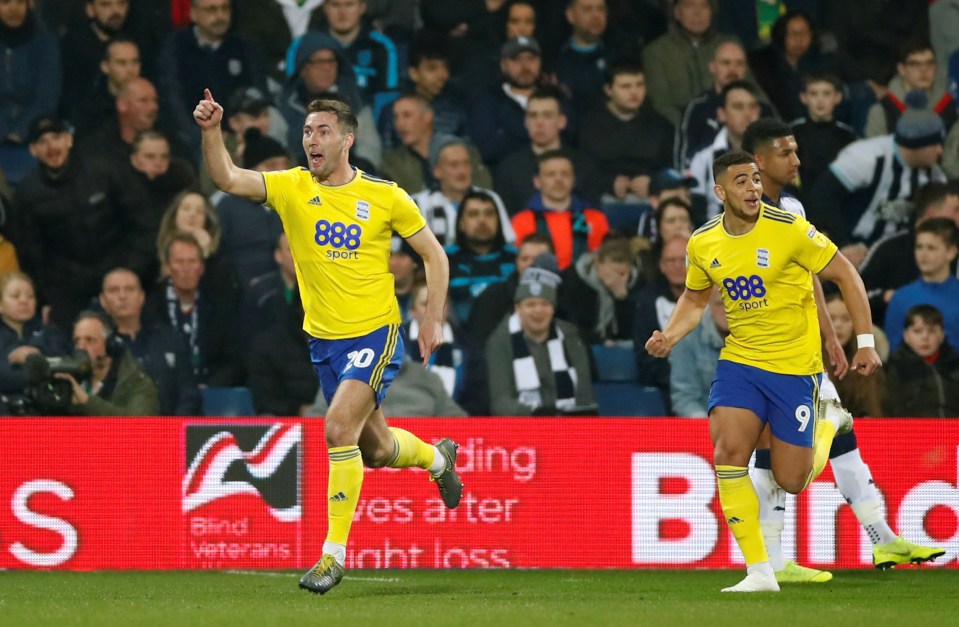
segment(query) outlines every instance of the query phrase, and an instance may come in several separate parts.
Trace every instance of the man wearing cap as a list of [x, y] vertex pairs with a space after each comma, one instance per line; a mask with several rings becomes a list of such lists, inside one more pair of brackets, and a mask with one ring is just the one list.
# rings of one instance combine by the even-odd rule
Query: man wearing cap
[[539, 43], [533, 37], [514, 37], [502, 45], [500, 67], [505, 80], [495, 89], [481, 93], [471, 103], [470, 119], [471, 135], [487, 165], [493, 166], [509, 153], [521, 147], [529, 141], [524, 119], [529, 97], [541, 82], [542, 74], [542, 63]]
[[945, 130], [942, 118], [926, 108], [910, 108], [897, 120], [895, 133], [854, 142], [843, 149], [825, 172], [818, 178], [809, 195], [807, 206], [811, 221], [825, 231], [854, 265], [858, 266], [863, 260], [868, 247], [884, 236], [894, 233], [908, 222], [913, 207], [909, 201], [915, 191], [930, 181], [945, 182], [946, 177], [938, 163], [942, 155]]
[[52, 321], [62, 328], [70, 328], [75, 317], [99, 291], [101, 277], [109, 270], [124, 263], [132, 230], [129, 217], [119, 204], [110, 181], [109, 173], [101, 170], [88, 161], [77, 157], [73, 151], [73, 134], [60, 118], [42, 115], [33, 121], [27, 139], [31, 153], [38, 161], [38, 167], [28, 174], [17, 188], [15, 198], [19, 227], [16, 241], [22, 267], [36, 282], [39, 301], [52, 307]]
[[560, 279], [554, 259], [552, 268], [540, 261], [537, 267], [529, 267], [523, 274], [514, 294], [514, 313], [500, 324], [486, 342], [486, 355], [489, 372], [491, 415], [511, 416], [571, 414], [595, 406], [587, 350], [575, 325], [554, 317]]

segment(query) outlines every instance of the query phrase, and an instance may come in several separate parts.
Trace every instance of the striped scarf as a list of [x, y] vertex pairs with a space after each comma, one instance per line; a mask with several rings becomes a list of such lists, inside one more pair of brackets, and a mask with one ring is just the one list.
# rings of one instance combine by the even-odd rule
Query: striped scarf
[[[458, 350], [454, 349], [454, 336], [452, 328], [448, 322], [443, 322], [443, 343], [431, 354], [428, 369], [439, 376], [448, 394], [453, 397], [457, 391], [457, 373], [462, 361], [462, 356]], [[422, 360], [418, 342], [419, 324], [414, 318], [409, 321], [408, 338], [408, 352], [411, 358], [419, 364]]]
[[[529, 350], [520, 322], [518, 314], [513, 313], [508, 321], [513, 357], [513, 368], [515, 384], [519, 394], [519, 402], [534, 409], [543, 405], [541, 384], [534, 359]], [[564, 335], [561, 329], [552, 321], [547, 342], [547, 349], [554, 378], [556, 393], [556, 409], [570, 411], [576, 407], [575, 391], [577, 382], [576, 368], [570, 367], [563, 344]]]

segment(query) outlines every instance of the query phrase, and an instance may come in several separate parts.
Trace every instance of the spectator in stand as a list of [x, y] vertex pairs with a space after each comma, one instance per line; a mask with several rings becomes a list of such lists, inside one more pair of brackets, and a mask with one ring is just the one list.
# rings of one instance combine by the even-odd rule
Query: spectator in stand
[[641, 271], [643, 283], [653, 283], [659, 275], [658, 267], [664, 243], [676, 238], [688, 239], [694, 231], [691, 206], [682, 196], [672, 196], [663, 200], [653, 212], [652, 228], [654, 235], [647, 237], [640, 235], [635, 237], [630, 241], [637, 258], [637, 264]]
[[79, 314], [73, 329], [73, 340], [75, 348], [84, 350], [88, 353], [92, 366], [90, 380], [81, 385], [73, 376], [61, 372], [53, 376], [69, 381], [72, 388], [72, 404], [74, 413], [89, 416], [149, 416], [157, 414], [160, 408], [156, 386], [117, 337], [111, 321], [104, 314], [94, 311], [84, 311]]
[[276, 269], [259, 276], [243, 289], [243, 300], [241, 316], [245, 329], [266, 329], [278, 321], [287, 319], [290, 315], [289, 310], [296, 307], [299, 297], [297, 290], [295, 270], [289, 243], [285, 233], [281, 232], [275, 243], [274, 258]]
[[200, 385], [217, 386], [242, 385], [244, 381], [243, 360], [239, 354], [234, 329], [236, 306], [231, 298], [223, 298], [214, 287], [200, 283], [205, 269], [202, 248], [193, 235], [188, 233], [176, 233], [162, 252], [163, 273], [167, 278], [160, 282], [148, 298], [144, 318], [146, 324], [161, 323], [175, 328], [187, 341], [196, 378]]
[[491, 415], [514, 416], [531, 415], [544, 416], [579, 413], [596, 407], [592, 388], [588, 350], [575, 325], [555, 317], [559, 276], [552, 271], [532, 266], [524, 272], [515, 293], [515, 309], [513, 314], [501, 322], [486, 342], [486, 360], [488, 367]]
[[895, 73], [898, 43], [908, 39], [927, 36], [929, 30], [927, 1], [913, 0], [898, 3], [894, 11], [885, 3], [872, 0], [845, 0], [824, 5], [824, 28], [835, 36], [838, 44], [837, 52], [841, 69], [841, 78], [848, 88], [851, 119], [847, 120], [859, 136], [864, 132], [868, 108], [885, 94], [887, 83]]
[[326, 17], [326, 28], [321, 31], [335, 39], [352, 64], [357, 86], [363, 103], [372, 107], [373, 119], [377, 118], [380, 108], [393, 98], [399, 87], [399, 61], [395, 44], [388, 36], [372, 28], [370, 21], [364, 18], [368, 8], [365, 0], [325, 0], [322, 8]]
[[715, 185], [712, 169], [713, 161], [723, 153], [741, 148], [743, 135], [748, 125], [760, 118], [761, 111], [755, 86], [747, 81], [735, 81], [726, 85], [723, 89], [722, 105], [718, 112], [718, 119], [724, 125], [714, 139], [712, 144], [696, 153], [690, 162], [690, 174], [697, 179], [697, 186], [693, 188], [693, 192], [706, 199], [706, 219], [716, 216], [722, 208], [722, 203], [716, 196], [713, 190]]
[[290, 308], [270, 326], [257, 332], [246, 355], [249, 385], [256, 413], [280, 416], [300, 416], [308, 414], [319, 389], [319, 382], [310, 360], [307, 335], [303, 330], [303, 311], [297, 294]]
[[679, 126], [685, 106], [695, 97], [712, 86], [713, 81], [708, 68], [709, 62], [714, 56], [716, 47], [725, 40], [714, 26], [715, 0], [677, 0], [673, 3], [672, 16], [668, 32], [650, 43], [645, 49], [643, 65], [646, 69], [649, 95], [653, 107], [674, 126]]
[[73, 145], [73, 134], [63, 121], [54, 116], [41, 116], [33, 122], [27, 140], [40, 165], [18, 186], [15, 198], [17, 212], [15, 241], [19, 248], [20, 260], [26, 272], [35, 277], [40, 288], [39, 298], [51, 307], [51, 320], [63, 329], [70, 328], [76, 316], [98, 292], [101, 278], [110, 269], [127, 262], [134, 233], [133, 216], [120, 205], [118, 190], [114, 188], [115, 177], [75, 152]]
[[[157, 124], [159, 109], [157, 91], [151, 82], [144, 78], [131, 78], [119, 91], [115, 103], [115, 118], [101, 128], [91, 132], [78, 143], [78, 150], [84, 158], [101, 162], [103, 168], [112, 171], [118, 171], [129, 161], [134, 141], [139, 134], [145, 131], [162, 131]], [[171, 153], [181, 159], [193, 162], [193, 151], [173, 135], [164, 133], [171, 147]]]
[[940, 74], [944, 73], [945, 66], [953, 53], [959, 50], [959, 4], [954, 0], [933, 0], [929, 5], [929, 33], [931, 42], [937, 58], [940, 62]]
[[[465, 102], [450, 80], [450, 55], [445, 39], [428, 32], [421, 32], [413, 42], [410, 53], [407, 91], [416, 93], [422, 96], [428, 101], [434, 117], [433, 121], [434, 131], [441, 135], [450, 135], [468, 138], [468, 116]], [[376, 124], [384, 150], [390, 150], [402, 144], [397, 134], [393, 107], [383, 106]]]
[[659, 273], [654, 280], [643, 288], [636, 296], [637, 309], [634, 318], [635, 325], [633, 332], [634, 350], [640, 383], [660, 389], [667, 412], [671, 414], [670, 383], [670, 361], [653, 357], [645, 351], [645, 340], [656, 330], [664, 329], [680, 295], [685, 290], [685, 253], [687, 238], [674, 238], [664, 242], [658, 262]]
[[959, 416], [959, 354], [952, 348], [944, 331], [943, 313], [928, 303], [912, 306], [906, 313], [902, 331], [903, 343], [892, 354], [886, 366], [889, 416], [952, 418]]
[[[37, 300], [33, 282], [27, 275], [19, 272], [0, 273], [0, 393], [11, 400], [22, 399], [24, 390], [28, 382], [24, 364], [28, 356], [35, 353], [45, 356], [65, 356], [71, 352], [68, 337], [56, 325], [45, 323], [37, 313]], [[0, 412], [8, 416], [10, 408], [0, 399]]]
[[[772, 27], [770, 44], [750, 54], [750, 63], [758, 84], [769, 96], [773, 105], [783, 120], [788, 121], [801, 117], [804, 111], [800, 96], [803, 89], [802, 76], [809, 73], [839, 73], [838, 59], [832, 54], [823, 53], [818, 39], [818, 29], [812, 16], [805, 11], [792, 9], [782, 14]], [[763, 118], [769, 115], [765, 111]]]
[[651, 177], [659, 170], [670, 166], [673, 154], [674, 128], [666, 119], [656, 112], [646, 98], [647, 93], [645, 75], [641, 67], [633, 62], [618, 62], [609, 67], [604, 88], [606, 102], [585, 116], [580, 130], [579, 147], [597, 165], [602, 192], [619, 200], [630, 198], [635, 200], [648, 198]]
[[554, 258], [552, 240], [548, 235], [541, 233], [531, 233], [517, 248], [515, 259], [515, 270], [503, 281], [490, 284], [479, 294], [472, 306], [468, 323], [463, 326], [474, 340], [480, 343], [484, 342], [499, 323], [513, 311], [515, 290], [524, 271], [533, 264], [542, 255], [549, 253], [545, 257]]
[[186, 189], [196, 187], [196, 178], [191, 165], [179, 158], [171, 157], [169, 143], [165, 136], [156, 131], [143, 131], [136, 136], [127, 164], [115, 172], [114, 187], [120, 191], [118, 195], [119, 201], [135, 227], [131, 242], [131, 255], [128, 262], [130, 269], [138, 273], [143, 284], [152, 285], [158, 276], [159, 268], [157, 261], [157, 236], [163, 214], [175, 196]]
[[233, 25], [237, 34], [252, 42], [258, 47], [268, 66], [268, 76], [278, 83], [282, 82], [287, 70], [286, 56], [291, 43], [305, 35], [308, 30], [320, 28], [325, 18], [322, 8], [323, 0], [299, 0], [292, 2], [285, 0], [233, 0]]
[[134, 272], [124, 268], [116, 268], [107, 273], [103, 280], [99, 303], [116, 327], [116, 335], [155, 385], [158, 393], [159, 413], [166, 416], [193, 416], [201, 414], [201, 402], [188, 347], [183, 337], [168, 325], [154, 324], [145, 327], [141, 321], [146, 296], [138, 277]]
[[959, 281], [950, 269], [959, 254], [959, 228], [953, 221], [943, 218], [932, 218], [916, 226], [915, 259], [920, 272], [920, 278], [896, 291], [889, 303], [886, 315], [884, 328], [892, 349], [896, 349], [902, 339], [903, 322], [909, 309], [916, 304], [933, 304], [942, 314], [946, 338], [959, 338]]
[[504, 219], [497, 209], [495, 199], [484, 191], [469, 191], [464, 197], [456, 218], [456, 235], [454, 243], [446, 247], [450, 269], [450, 282], [448, 299], [455, 320], [462, 326], [469, 320], [473, 304], [478, 296], [492, 284], [506, 280], [515, 270], [516, 249], [506, 243], [503, 230]]
[[[886, 416], [884, 405], [886, 385], [884, 371], [878, 371], [867, 377], [862, 375], [857, 370], [849, 369], [843, 378], [831, 377], [845, 408], [855, 417], [881, 417]], [[851, 317], [839, 291], [832, 291], [826, 295], [826, 305], [837, 339], [842, 346], [848, 360], [852, 360], [857, 348]], [[877, 352], [885, 363], [889, 356], [888, 341], [881, 329], [874, 327]]]
[[641, 274], [627, 238], [609, 238], [594, 252], [581, 255], [576, 262], [561, 275], [566, 286], [567, 310], [570, 314], [570, 321], [577, 325], [581, 336], [586, 343], [612, 345], [618, 342], [631, 342], [636, 308], [635, 298], [643, 283]]
[[402, 238], [394, 236], [392, 240], [392, 248], [389, 263], [389, 270], [394, 278], [394, 292], [396, 297], [403, 322], [409, 321], [409, 313], [412, 302], [412, 289], [418, 278], [423, 278], [422, 259], [408, 243]]
[[843, 98], [843, 87], [836, 75], [824, 74], [808, 74], [803, 76], [803, 90], [799, 97], [806, 109], [806, 116], [794, 120], [791, 124], [798, 146], [797, 154], [800, 160], [799, 173], [801, 200], [805, 200], [808, 194], [818, 179], [844, 147], [856, 140], [856, 135], [851, 127], [835, 118], [835, 111]]
[[532, 37], [515, 37], [502, 45], [500, 67], [504, 80], [502, 84], [478, 94], [471, 99], [470, 122], [471, 134], [485, 163], [493, 168], [507, 155], [525, 145], [530, 139], [525, 126], [525, 112], [529, 98], [542, 81], [542, 62], [540, 44]]
[[915, 221], [910, 223], [908, 227], [878, 241], [870, 249], [859, 269], [868, 293], [874, 321], [880, 325], [885, 316], [886, 307], [897, 289], [917, 279], [920, 275], [914, 252], [917, 226], [932, 218], [943, 218], [951, 220], [959, 227], [959, 190], [945, 183], [932, 182], [926, 185], [917, 192], [914, 203]]
[[[221, 250], [232, 262], [235, 267], [240, 285], [245, 288], [257, 277], [268, 272], [275, 270], [274, 251], [276, 240], [284, 230], [278, 215], [259, 204], [242, 197], [224, 194], [216, 208], [221, 234]], [[247, 129], [244, 141], [245, 149], [240, 164], [244, 168], [260, 172], [285, 170], [291, 167], [291, 159], [285, 148], [272, 138], [264, 137], [257, 128]], [[204, 197], [204, 204], [209, 204]]]
[[[749, 68], [745, 51], [738, 41], [726, 39], [717, 45], [708, 66], [709, 73], [712, 78], [712, 86], [688, 102], [684, 110], [681, 123], [677, 130], [674, 161], [677, 168], [681, 170], [688, 168], [693, 155], [711, 144], [724, 124], [718, 119], [718, 111], [723, 107], [723, 89], [733, 81], [745, 81]], [[757, 96], [760, 100], [761, 117], [774, 117], [774, 112], [763, 96], [761, 99], [757, 89]]]
[[359, 126], [357, 135], [358, 141], [350, 152], [379, 165], [381, 158], [381, 147], [371, 107], [362, 103], [351, 62], [335, 40], [325, 33], [310, 32], [298, 41], [292, 55], [292, 61], [288, 67], [289, 77], [278, 99], [279, 109], [287, 125], [288, 133], [285, 139], [287, 149], [299, 156], [299, 163], [305, 166], [305, 152], [301, 149], [302, 135], [302, 122], [305, 117], [308, 104], [314, 99], [334, 94], [348, 103], [357, 115]]
[[455, 226], [458, 220], [457, 215], [464, 197], [470, 192], [483, 192], [493, 201], [503, 227], [502, 232], [507, 242], [514, 242], [515, 236], [509, 218], [502, 201], [494, 191], [473, 185], [472, 181], [473, 175], [469, 145], [462, 140], [452, 138], [440, 147], [435, 153], [435, 164], [432, 172], [436, 182], [434, 186], [411, 196], [426, 219], [428, 225], [444, 247], [453, 244], [457, 237]]
[[159, 84], [165, 110], [170, 116], [180, 139], [189, 145], [198, 145], [200, 138], [199, 129], [193, 121], [192, 114], [196, 102], [208, 87], [212, 92], [228, 95], [243, 87], [254, 86], [266, 93], [266, 85], [258, 50], [251, 44], [230, 31], [232, 10], [230, 0], [192, 0], [190, 14], [192, 25], [174, 31], [164, 42], [160, 60]]
[[[394, 113], [397, 133], [403, 145], [384, 154], [382, 168], [386, 176], [411, 193], [415, 193], [435, 185], [436, 181], [433, 171], [439, 149], [455, 138], [448, 135], [441, 135], [436, 132], [433, 125], [434, 115], [429, 103], [424, 97], [414, 93], [401, 95], [392, 105]], [[475, 147], [469, 146], [473, 185], [489, 189], [492, 183], [489, 172], [483, 164]]]
[[530, 138], [529, 144], [510, 153], [497, 166], [494, 178], [495, 189], [502, 198], [507, 211], [512, 215], [524, 208], [536, 191], [533, 182], [538, 169], [537, 158], [545, 152], [562, 149], [571, 156], [577, 176], [577, 186], [573, 191], [590, 203], [597, 203], [601, 194], [598, 172], [592, 161], [582, 152], [574, 149], [564, 142], [561, 135], [567, 124], [567, 118], [562, 108], [563, 95], [555, 86], [542, 86], [530, 95], [525, 113], [525, 125]]
[[79, 137], [110, 123], [116, 116], [116, 98], [122, 88], [128, 81], [141, 76], [141, 64], [139, 48], [136, 42], [122, 35], [107, 42], [96, 76], [90, 82], [80, 85], [81, 92], [78, 98], [70, 99], [65, 95], [61, 97], [60, 104], [66, 118], [72, 122]]
[[652, 242], [658, 241], [660, 232], [658, 224], [661, 220], [661, 209], [669, 199], [679, 199], [686, 207], [691, 227], [705, 222], [705, 199], [698, 197], [704, 205], [697, 210], [693, 210], [693, 198], [691, 190], [697, 183], [696, 179], [671, 168], [667, 168], [658, 172], [651, 180], [649, 200], [650, 210], [645, 212], [640, 218], [637, 228], [636, 235], [643, 237]]
[[639, 56], [626, 50], [619, 50], [607, 40], [608, 13], [606, 0], [567, 0], [565, 16], [572, 29], [570, 37], [562, 46], [551, 65], [560, 84], [570, 93], [577, 116], [592, 108], [601, 97], [606, 78], [606, 68], [615, 61]]
[[918, 189], [930, 181], [945, 181], [945, 176], [938, 164], [943, 151], [944, 127], [940, 117], [920, 106], [912, 108], [900, 117], [894, 136], [883, 136], [857, 141], [845, 147], [816, 182], [809, 195], [808, 213], [811, 221], [824, 231], [850, 261], [858, 267], [870, 246], [883, 236], [891, 234], [907, 222], [911, 207], [908, 198]]
[[959, 116], [954, 98], [946, 89], [945, 83], [938, 71], [936, 55], [930, 43], [926, 40], [910, 40], [901, 44], [899, 61], [896, 67], [897, 75], [889, 83], [885, 95], [869, 109], [865, 131], [866, 138], [893, 133], [898, 120], [907, 107], [904, 101], [907, 94], [915, 90], [922, 90], [925, 94], [929, 109], [942, 118], [947, 133]]
[[528, 208], [513, 216], [512, 223], [518, 243], [522, 243], [524, 239], [534, 232], [548, 232], [552, 239], [560, 269], [564, 270], [572, 264], [585, 252], [595, 250], [601, 244], [610, 229], [605, 214], [588, 206], [582, 199], [574, 195], [575, 178], [571, 158], [561, 151], [551, 151], [539, 156], [539, 171], [533, 182], [539, 191], [531, 200]]
[[717, 362], [729, 332], [729, 328], [720, 291], [714, 287], [707, 307], [707, 311], [700, 323], [683, 341], [678, 343], [669, 354], [668, 359], [670, 376], [670, 397], [673, 415], [694, 418], [706, 418], [710, 388], [715, 377]]
[[59, 102], [61, 73], [58, 42], [38, 19], [28, 0], [6, 0], [0, 7], [0, 52], [5, 58], [0, 73], [0, 167], [11, 183], [18, 184], [34, 164], [27, 145], [27, 136], [32, 121], [39, 116], [55, 111]]
[[[443, 344], [431, 354], [427, 368], [441, 379], [445, 391], [458, 405], [467, 409], [468, 413], [483, 415], [488, 404], [488, 398], [478, 387], [487, 385], [484, 379], [477, 382], [478, 371], [484, 369], [481, 360], [477, 361], [478, 351], [472, 347], [468, 338], [456, 322], [448, 320], [448, 306], [444, 311], [443, 319], [437, 320], [443, 327]], [[426, 313], [428, 297], [425, 281], [417, 281], [411, 292], [410, 318], [404, 325], [404, 332], [407, 339], [406, 346], [407, 354], [414, 364], [422, 364], [423, 359], [418, 344], [419, 330]]]

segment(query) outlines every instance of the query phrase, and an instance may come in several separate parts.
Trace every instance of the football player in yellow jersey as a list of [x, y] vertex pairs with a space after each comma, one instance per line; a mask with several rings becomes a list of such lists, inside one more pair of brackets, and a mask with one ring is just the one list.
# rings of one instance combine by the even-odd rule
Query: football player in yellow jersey
[[815, 314], [810, 271], [838, 284], [850, 309], [860, 344], [851, 367], [869, 376], [882, 364], [874, 347], [871, 317], [865, 289], [855, 268], [830, 241], [802, 218], [762, 203], [762, 183], [754, 157], [744, 152], [729, 152], [714, 161], [715, 193], [724, 205], [724, 211], [697, 230], [687, 244], [687, 285], [664, 331], [654, 331], [645, 348], [656, 357], [667, 357], [672, 347], [698, 325], [714, 284], [721, 289], [730, 329], [710, 393], [709, 416], [719, 494], [725, 518], [747, 562], [747, 575], [741, 582], [722, 591], [739, 592], [778, 591], [779, 587], [768, 559], [759, 522], [759, 501], [746, 467], [765, 424], [769, 424], [772, 435], [770, 456], [775, 479], [787, 492], [798, 493], [823, 469], [834, 434], [849, 426], [827, 418], [816, 422], [817, 395], [822, 371], [820, 332]]
[[458, 506], [463, 488], [455, 469], [458, 444], [447, 438], [431, 446], [405, 430], [388, 427], [380, 407], [388, 387], [398, 372], [404, 352], [400, 328], [401, 319], [388, 266], [393, 230], [403, 236], [424, 260], [429, 297], [418, 341], [424, 364], [442, 341], [441, 315], [446, 299], [449, 272], [446, 254], [408, 194], [394, 183], [375, 178], [352, 167], [347, 160], [357, 127], [357, 119], [347, 104], [334, 99], [314, 100], [307, 108], [302, 143], [310, 167], [263, 173], [237, 168], [224, 145], [220, 125], [224, 111], [207, 89], [193, 115], [202, 132], [204, 160], [212, 179], [220, 190], [271, 206], [281, 218], [290, 244], [305, 314], [304, 329], [310, 336], [310, 353], [329, 407], [324, 422], [330, 465], [328, 491], [328, 530], [320, 561], [300, 579], [300, 587], [321, 595], [337, 585], [344, 577], [347, 541], [362, 485], [365, 466], [428, 469], [447, 508]]

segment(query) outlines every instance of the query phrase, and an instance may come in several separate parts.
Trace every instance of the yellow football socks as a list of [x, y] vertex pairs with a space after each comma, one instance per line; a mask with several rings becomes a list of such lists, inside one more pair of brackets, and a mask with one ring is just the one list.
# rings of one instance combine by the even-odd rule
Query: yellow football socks
[[763, 538], [759, 520], [759, 500], [746, 467], [717, 465], [716, 472], [720, 500], [724, 516], [745, 558], [747, 565], [769, 561]]
[[423, 441], [413, 434], [403, 429], [388, 427], [393, 437], [395, 445], [394, 453], [387, 465], [392, 468], [405, 468], [416, 467], [428, 470], [434, 461], [435, 453], [435, 447]]
[[329, 449], [328, 512], [328, 533], [326, 541], [346, 546], [364, 477], [364, 468], [359, 446], [352, 446], [334, 447]]
[[829, 456], [833, 441], [836, 434], [836, 427], [828, 420], [819, 420], [816, 424], [815, 428], [813, 452], [813, 466], [806, 481], [806, 487], [822, 472], [829, 460]]

